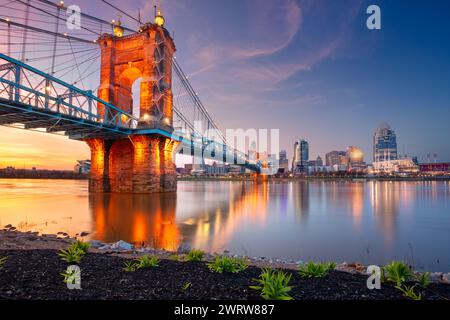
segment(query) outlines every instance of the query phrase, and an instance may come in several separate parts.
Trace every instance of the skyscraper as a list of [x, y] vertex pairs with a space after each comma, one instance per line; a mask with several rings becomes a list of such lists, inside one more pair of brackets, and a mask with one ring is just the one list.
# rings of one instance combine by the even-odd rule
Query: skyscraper
[[309, 145], [307, 141], [303, 139], [295, 142], [294, 147], [294, 151], [293, 168], [293, 172], [307, 172], [307, 169], [309, 157]]
[[398, 159], [397, 148], [396, 135], [394, 130], [392, 130], [390, 126], [386, 123], [384, 123], [378, 128], [374, 134], [373, 141], [373, 161], [376, 162], [394, 160]]
[[323, 165], [323, 161], [321, 157], [319, 155], [316, 160], [316, 164], [318, 167], [322, 167]]
[[286, 150], [281, 150], [279, 153], [279, 173], [287, 173], [289, 170], [289, 163]]

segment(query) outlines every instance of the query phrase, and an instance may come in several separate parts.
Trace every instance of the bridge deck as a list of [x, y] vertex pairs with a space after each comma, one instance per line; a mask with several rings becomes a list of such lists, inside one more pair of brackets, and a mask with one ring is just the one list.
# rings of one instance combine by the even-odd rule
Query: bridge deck
[[19, 124], [23, 125], [25, 129], [33, 129], [44, 128], [48, 133], [57, 132], [64, 132], [66, 135], [75, 137], [79, 136], [85, 139], [95, 137], [112, 138], [116, 138], [120, 136], [126, 136], [132, 133], [132, 129], [112, 126], [85, 119], [80, 119], [78, 117], [34, 107], [29, 105], [8, 100], [0, 97], [0, 125], [8, 125]]

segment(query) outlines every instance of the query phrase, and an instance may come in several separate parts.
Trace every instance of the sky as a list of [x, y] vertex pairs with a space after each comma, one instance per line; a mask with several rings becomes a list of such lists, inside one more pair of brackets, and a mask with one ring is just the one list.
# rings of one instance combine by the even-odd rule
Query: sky
[[[438, 0], [433, 1], [419, 0], [403, 1], [323, 0], [161, 0], [167, 28], [173, 34], [177, 48], [176, 57], [202, 101], [220, 128], [280, 129], [280, 147], [288, 151], [288, 156], [292, 159], [294, 141], [305, 138], [310, 143], [310, 159], [333, 150], [342, 150], [351, 145], [362, 148], [367, 162], [372, 162], [372, 135], [380, 123], [387, 122], [396, 131], [399, 153], [417, 157], [425, 162], [428, 153], [437, 153], [437, 161], [450, 161], [450, 30], [450, 1]], [[6, 166], [71, 169], [77, 159], [89, 158], [89, 149], [82, 142], [70, 141], [64, 137], [0, 127], [0, 167]], [[117, 18], [117, 12], [98, 1], [66, 0], [66, 4], [78, 4], [82, 11], [109, 20]], [[110, 1], [136, 17], [139, 11], [143, 20], [151, 20], [153, 15], [153, 2], [148, 0]], [[381, 8], [381, 30], [370, 30], [366, 28], [367, 6], [375, 4]], [[138, 28], [132, 20], [122, 17], [123, 24]], [[8, 11], [2, 11], [3, 18]], [[1, 0], [0, 5], [9, 1]]]

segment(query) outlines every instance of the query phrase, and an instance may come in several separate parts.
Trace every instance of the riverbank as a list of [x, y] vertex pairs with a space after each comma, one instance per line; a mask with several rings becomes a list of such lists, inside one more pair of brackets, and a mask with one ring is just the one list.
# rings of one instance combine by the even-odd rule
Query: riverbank
[[[267, 182], [284, 182], [307, 181], [378, 181], [450, 181], [450, 175], [436, 176], [410, 176], [412, 177], [404, 176], [362, 176], [364, 175], [359, 176], [333, 175], [328, 176], [314, 175], [309, 176], [280, 177], [276, 176], [268, 176]], [[177, 177], [177, 181], [253, 181], [254, 179], [249, 176], [239, 176], [235, 177], [221, 176], [199, 176], [185, 177]]]
[[0, 179], [54, 179], [77, 180], [88, 180], [88, 174], [80, 173], [68, 170], [41, 170], [35, 169], [31, 170], [25, 169], [21, 169], [8, 168], [4, 169], [0, 169]]
[[[389, 283], [382, 283], [381, 290], [369, 290], [366, 285], [367, 277], [364, 266], [356, 264], [339, 265], [323, 278], [304, 278], [298, 273], [296, 265], [277, 261], [259, 261], [252, 259], [247, 260], [249, 265], [247, 269], [237, 274], [215, 273], [209, 270], [206, 261], [214, 259], [215, 255], [205, 255], [203, 262], [185, 262], [187, 248], [177, 253], [147, 248], [132, 249], [125, 243], [114, 246], [92, 241], [93, 246], [79, 264], [81, 271], [81, 290], [68, 290], [61, 273], [65, 272], [68, 264], [59, 257], [58, 250], [66, 248], [75, 240], [65, 235], [50, 235], [42, 236], [35, 233], [21, 233], [10, 229], [0, 231], [0, 257], [7, 257], [6, 262], [0, 270], [0, 299], [136, 299], [140, 300], [155, 299], [191, 299], [195, 300], [226, 299], [257, 300], [261, 299], [259, 292], [249, 287], [256, 285], [255, 279], [261, 275], [261, 267], [270, 267], [279, 269], [292, 277], [289, 284], [293, 287], [289, 295], [296, 300], [324, 299], [337, 300], [401, 300], [406, 299], [401, 292]], [[416, 287], [416, 293], [420, 293], [423, 299], [431, 300], [450, 299], [450, 285], [439, 282], [433, 282], [426, 288]], [[131, 272], [125, 272], [123, 268], [125, 263], [145, 254], [157, 255], [160, 261], [157, 267], [141, 269]], [[177, 260], [173, 259], [176, 253]]]

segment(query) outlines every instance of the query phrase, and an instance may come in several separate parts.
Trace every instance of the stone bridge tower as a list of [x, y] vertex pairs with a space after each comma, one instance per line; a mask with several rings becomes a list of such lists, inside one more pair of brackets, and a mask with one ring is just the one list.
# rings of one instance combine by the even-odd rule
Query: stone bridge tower
[[[173, 40], [168, 32], [164, 27], [164, 19], [159, 10], [154, 22], [142, 25], [138, 33], [124, 36], [123, 29], [118, 21], [114, 29], [114, 34], [104, 34], [98, 40], [101, 50], [100, 86], [98, 92], [100, 98], [133, 115], [133, 99], [132, 86], [137, 79], [141, 79], [139, 116], [139, 121], [137, 125], [137, 129], [152, 129], [159, 128], [169, 132], [173, 131], [172, 59], [176, 49]], [[85, 139], [91, 150], [91, 171], [89, 187], [90, 192], [117, 192], [140, 193], [167, 192], [176, 191], [176, 172], [172, 157], [175, 143], [170, 139], [154, 134], [150, 135], [132, 135], [126, 138], [105, 138]], [[103, 114], [102, 105], [98, 109], [99, 114]]]

